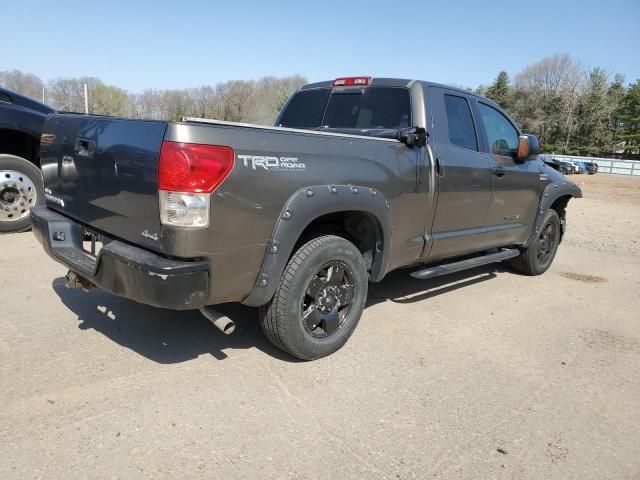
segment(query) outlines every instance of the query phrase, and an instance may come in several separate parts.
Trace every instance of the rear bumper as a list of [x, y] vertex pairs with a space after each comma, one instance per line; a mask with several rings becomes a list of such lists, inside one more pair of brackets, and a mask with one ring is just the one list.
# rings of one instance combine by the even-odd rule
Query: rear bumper
[[105, 239], [105, 245], [96, 257], [84, 252], [82, 244], [86, 230], [84, 226], [45, 207], [36, 207], [31, 210], [32, 225], [34, 234], [45, 250], [52, 258], [97, 286], [114, 294], [153, 306], [177, 310], [197, 309], [206, 305], [209, 289], [209, 271], [207, 261], [197, 261], [192, 262], [171, 260], [143, 249], [115, 240]]

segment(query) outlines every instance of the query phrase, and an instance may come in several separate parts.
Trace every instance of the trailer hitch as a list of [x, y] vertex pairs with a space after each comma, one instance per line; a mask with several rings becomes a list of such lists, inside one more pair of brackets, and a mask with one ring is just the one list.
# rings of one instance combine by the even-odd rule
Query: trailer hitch
[[92, 288], [96, 288], [94, 284], [85, 278], [69, 270], [65, 276], [65, 287], [71, 289], [81, 289], [86, 292], [89, 292]]

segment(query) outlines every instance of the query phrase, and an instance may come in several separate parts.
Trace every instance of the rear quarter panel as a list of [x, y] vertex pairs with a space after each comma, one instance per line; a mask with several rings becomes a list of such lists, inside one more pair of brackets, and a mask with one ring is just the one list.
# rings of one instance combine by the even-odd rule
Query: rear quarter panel
[[[330, 136], [234, 126], [200, 124], [169, 124], [165, 140], [231, 146], [236, 154], [236, 163], [230, 175], [216, 191], [213, 198], [211, 226], [207, 230], [186, 232], [178, 229], [166, 229], [163, 236], [163, 248], [180, 257], [202, 256], [209, 260], [212, 277], [210, 301], [214, 303], [243, 300], [253, 288], [275, 226], [288, 199], [302, 187], [316, 185], [356, 185], [374, 188], [382, 192], [389, 201], [391, 212], [393, 235], [389, 268], [408, 263], [419, 256], [423, 245], [414, 241], [424, 230], [427, 196], [425, 192], [415, 193], [415, 175], [416, 153], [399, 142]], [[294, 157], [306, 166], [301, 171], [269, 170], [243, 162], [238, 155]]]

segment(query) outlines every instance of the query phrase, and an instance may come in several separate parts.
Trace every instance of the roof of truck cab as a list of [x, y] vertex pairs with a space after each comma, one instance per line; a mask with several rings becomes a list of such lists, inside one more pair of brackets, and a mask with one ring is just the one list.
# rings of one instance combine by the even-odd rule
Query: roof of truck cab
[[[424, 87], [435, 87], [444, 88], [451, 90], [485, 99], [486, 98], [476, 94], [472, 91], [434, 82], [411, 79], [390, 78], [380, 77], [369, 77], [371, 80], [369, 86], [403, 87], [408, 88], [417, 82], [421, 83]], [[327, 81], [316, 82], [307, 84], [301, 87], [300, 90], [307, 90], [321, 88], [332, 88], [332, 85], [335, 80], [325, 80]], [[358, 88], [358, 86], [350, 86], [346, 88]]]
[[[448, 90], [457, 92], [475, 97], [500, 108], [500, 106], [490, 99], [481, 95], [479, 95], [472, 91], [435, 82], [411, 79], [388, 78], [380, 77], [369, 77], [371, 80], [368, 86], [381, 86], [392, 87], [409, 88], [416, 83], [420, 83], [425, 87], [434, 87], [443, 88]], [[335, 80], [328, 80], [326, 81], [316, 82], [304, 85], [300, 89], [300, 91], [321, 88], [332, 88], [332, 85]], [[349, 88], [355, 88], [350, 86]]]
[[[409, 87], [416, 80], [407, 79], [385, 78], [374, 77], [370, 77], [371, 81], [370, 86], [404, 87]], [[330, 80], [312, 83], [303, 86], [300, 90], [305, 90], [319, 88], [332, 88], [332, 85], [335, 80]]]
[[[370, 81], [369, 86], [380, 86], [402, 88], [411, 88], [415, 83], [420, 83], [425, 90], [428, 87], [436, 87], [445, 89], [474, 97], [498, 108], [509, 118], [514, 125], [518, 125], [497, 103], [486, 97], [479, 95], [472, 91], [444, 84], [428, 81], [407, 79], [376, 77], [370, 77]], [[299, 91], [322, 88], [333, 88], [333, 82], [336, 80], [326, 80], [328, 81], [315, 82], [302, 86]], [[516, 127], [521, 131], [520, 125]], [[347, 88], [355, 88], [351, 86]]]

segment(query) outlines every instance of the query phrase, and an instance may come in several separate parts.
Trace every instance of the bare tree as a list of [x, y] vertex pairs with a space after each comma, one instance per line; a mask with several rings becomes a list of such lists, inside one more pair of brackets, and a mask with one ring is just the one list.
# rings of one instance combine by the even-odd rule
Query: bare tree
[[538, 135], [543, 143], [547, 143], [553, 136], [557, 136], [559, 132], [563, 133], [562, 142], [566, 149], [576, 125], [575, 112], [580, 94], [584, 84], [584, 75], [581, 66], [567, 54], [563, 54], [545, 58], [527, 67], [515, 77], [515, 84], [514, 88], [515, 104], [513, 108], [514, 116], [524, 127]]
[[48, 87], [50, 102], [56, 109], [67, 111], [84, 112], [84, 84], [86, 84], [90, 93], [97, 85], [102, 83], [98, 78], [92, 77], [82, 77], [78, 78], [60, 78], [50, 81]]
[[[204, 85], [196, 88], [159, 90], [147, 89], [139, 93], [128, 93], [124, 90], [115, 86], [106, 84], [94, 77], [68, 78], [58, 78], [48, 82], [47, 103], [60, 110], [80, 112], [84, 111], [84, 83], [88, 86], [89, 106], [89, 113], [153, 119], [178, 120], [185, 116], [190, 116], [260, 124], [271, 124], [290, 95], [307, 81], [304, 77], [297, 75], [283, 78], [266, 77], [256, 80], [236, 80], [220, 83], [214, 86]], [[0, 71], [0, 85], [35, 98], [41, 98], [44, 82], [34, 75], [16, 71]]]
[[35, 75], [27, 73], [24, 73], [18, 70], [13, 70], [9, 71], [0, 71], [0, 86], [33, 98], [41, 99], [43, 91], [44, 85], [43, 81]]

